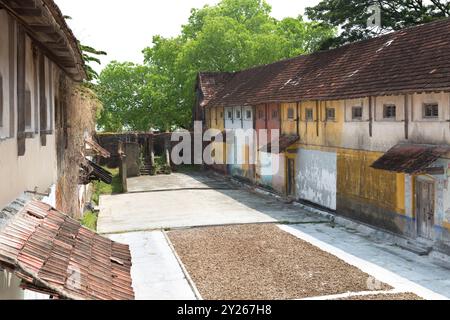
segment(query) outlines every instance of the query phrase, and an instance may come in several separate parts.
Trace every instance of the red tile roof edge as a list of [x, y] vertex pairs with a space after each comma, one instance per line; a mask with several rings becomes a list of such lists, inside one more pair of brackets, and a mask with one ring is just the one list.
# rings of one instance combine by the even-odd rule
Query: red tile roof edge
[[[113, 300], [134, 299], [134, 293], [131, 276], [131, 255], [129, 246], [120, 244], [103, 237], [84, 227], [80, 223], [46, 204], [33, 200], [26, 204], [19, 212], [9, 219], [0, 229], [0, 264], [13, 272], [23, 281], [22, 285], [32, 290], [38, 288], [52, 292], [59, 297], [64, 299], [85, 300], [102, 299]], [[80, 286], [75, 288], [70, 278], [73, 274], [69, 271], [79, 269], [79, 277], [74, 280]], [[98, 270], [110, 270], [109, 275], [105, 274], [99, 275]], [[101, 293], [98, 288], [103, 288]]]
[[[206, 107], [220, 106], [225, 107], [310, 100], [331, 100], [364, 98], [370, 96], [377, 96], [450, 91], [450, 17], [438, 21], [411, 27], [374, 38], [348, 44], [339, 48], [286, 59], [269, 64], [255, 67], [232, 73], [225, 73], [229, 76], [226, 84], [210, 89], [216, 91], [212, 98], [204, 102]], [[203, 73], [207, 75], [218, 77], [221, 73]], [[421, 50], [421, 54], [416, 53]]]

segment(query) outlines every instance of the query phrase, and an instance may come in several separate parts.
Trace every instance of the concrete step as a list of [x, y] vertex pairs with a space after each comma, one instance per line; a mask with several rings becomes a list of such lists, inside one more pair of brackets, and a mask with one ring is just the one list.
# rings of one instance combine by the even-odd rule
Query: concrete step
[[427, 243], [425, 243], [417, 241], [408, 241], [404, 243], [399, 243], [398, 246], [406, 250], [414, 253], [420, 256], [427, 256], [432, 252], [433, 248], [432, 246]]

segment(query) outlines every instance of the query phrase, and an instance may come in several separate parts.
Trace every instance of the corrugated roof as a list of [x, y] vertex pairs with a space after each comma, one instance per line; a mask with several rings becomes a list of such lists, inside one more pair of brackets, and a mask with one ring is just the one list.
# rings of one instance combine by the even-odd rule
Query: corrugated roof
[[104, 158], [109, 158], [111, 157], [111, 153], [105, 149], [101, 146], [100, 146], [98, 142], [93, 139], [92, 137], [89, 137], [85, 139], [85, 143], [98, 154]]
[[274, 142], [272, 142], [261, 148], [261, 151], [269, 153], [280, 154], [285, 152], [292, 145], [300, 140], [300, 137], [296, 135], [281, 135], [279, 139], [278, 146], [278, 148], [275, 148]]
[[98, 300], [127, 300], [134, 299], [134, 293], [130, 274], [131, 266], [131, 254], [128, 246], [114, 242], [95, 233], [81, 226], [79, 222], [65, 215], [42, 202], [32, 201], [19, 213], [9, 220], [7, 224], [0, 229], [0, 265], [14, 272], [22, 281], [22, 287], [32, 290], [47, 293], [63, 299]]
[[443, 20], [414, 27], [375, 38], [350, 44], [337, 49], [297, 57], [227, 75], [228, 81], [217, 88], [214, 96], [206, 106], [235, 106], [310, 100], [331, 100], [415, 92], [450, 91], [450, 19]]
[[414, 174], [418, 174], [426, 172], [426, 169], [442, 156], [450, 152], [450, 146], [427, 145], [413, 144], [399, 144], [391, 149], [371, 166], [372, 168], [377, 169], [401, 173]]

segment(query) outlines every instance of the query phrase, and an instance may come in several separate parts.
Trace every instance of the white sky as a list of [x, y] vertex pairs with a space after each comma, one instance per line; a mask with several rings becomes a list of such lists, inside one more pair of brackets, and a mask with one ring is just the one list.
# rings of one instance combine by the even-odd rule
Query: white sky
[[[154, 35], [161, 35], [167, 37], [178, 35], [182, 25], [186, 23], [189, 16], [191, 8], [199, 8], [207, 4], [214, 5], [220, 0], [92, 0], [55, 0], [64, 14], [73, 17], [69, 23], [77, 38], [83, 43], [108, 52], [108, 56], [102, 58], [103, 66], [112, 60], [142, 62], [143, 58], [141, 51], [150, 44]], [[294, 17], [304, 13], [304, 8], [316, 4], [320, 0], [266, 0], [273, 8], [272, 15], [279, 19], [290, 16]]]

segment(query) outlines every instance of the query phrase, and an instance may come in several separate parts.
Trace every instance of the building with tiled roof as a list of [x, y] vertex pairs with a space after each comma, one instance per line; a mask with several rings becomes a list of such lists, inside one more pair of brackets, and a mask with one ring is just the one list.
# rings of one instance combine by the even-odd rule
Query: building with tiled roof
[[[222, 130], [223, 125], [229, 131], [245, 128], [244, 122], [250, 121], [258, 134], [268, 129], [269, 137], [262, 147], [259, 143], [238, 145], [232, 140], [227, 140], [227, 146], [221, 146], [221, 159], [227, 159], [228, 173], [298, 201], [333, 211], [342, 216], [413, 239], [419, 239], [427, 246], [450, 252], [450, 194], [447, 186], [450, 173], [450, 59], [450, 18], [387, 34], [373, 39], [357, 42], [332, 50], [319, 52], [227, 74], [225, 83], [208, 88], [208, 98], [201, 101], [206, 117], [203, 121], [207, 128]], [[255, 163], [235, 163], [236, 155], [249, 161], [249, 154], [254, 153]], [[203, 81], [200, 73], [199, 84]]]
[[110, 174], [90, 160], [97, 156], [111, 156], [89, 137], [95, 132], [95, 103], [89, 99], [89, 91], [79, 84], [86, 78], [85, 67], [78, 41], [68, 26], [62, 13], [52, 0], [0, 0], [0, 175], [1, 179], [0, 190], [0, 299], [20, 299], [28, 297], [31, 291], [45, 294], [40, 298], [69, 299], [134, 299], [130, 276], [131, 262], [129, 247], [114, 242], [82, 227], [79, 222], [88, 196], [86, 185], [93, 180], [112, 182]]

